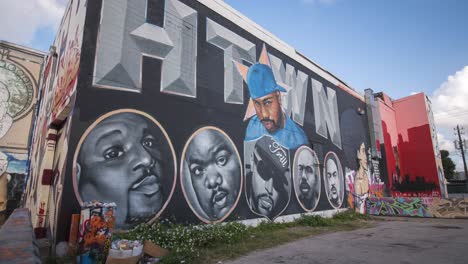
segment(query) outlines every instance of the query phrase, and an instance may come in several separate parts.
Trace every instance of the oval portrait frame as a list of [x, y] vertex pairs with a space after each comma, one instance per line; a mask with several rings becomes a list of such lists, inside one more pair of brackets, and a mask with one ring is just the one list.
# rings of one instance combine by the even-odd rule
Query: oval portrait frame
[[148, 221], [146, 223], [150, 224], [154, 222], [164, 211], [168, 205], [171, 200], [173, 194], [175, 190], [177, 179], [177, 159], [174, 148], [170, 139], [166, 131], [162, 126], [157, 120], [147, 113], [139, 110], [128, 108], [113, 110], [102, 115], [93, 122], [84, 132], [81, 136], [76, 148], [73, 159], [72, 175], [73, 183], [73, 187], [75, 196], [80, 205], [83, 205], [83, 200], [78, 191], [78, 186], [76, 174], [76, 164], [78, 155], [81, 149], [82, 144], [88, 135], [96, 126], [98, 124], [107, 118], [114, 115], [122, 113], [132, 113], [140, 115], [146, 118], [154, 123], [160, 130], [166, 140], [172, 155], [174, 170], [173, 181], [171, 189], [166, 201], [162, 206], [160, 210]]
[[[274, 222], [276, 218], [282, 215], [284, 211], [288, 208], [291, 201], [292, 192], [294, 191], [294, 187], [291, 186], [289, 190], [288, 200], [283, 209], [279, 212], [272, 218], [270, 218], [255, 211], [251, 202], [250, 203], [249, 195], [247, 191], [248, 190], [247, 185], [247, 175], [244, 175], [245, 179], [244, 183], [245, 197], [247, 205], [252, 213], [262, 218], [265, 218], [272, 222]], [[244, 141], [244, 162], [243, 166], [246, 167], [246, 161], [247, 163], [249, 158], [246, 159], [246, 147], [247, 145], [251, 145], [252, 149], [253, 150], [257, 141], [258, 141], [264, 137], [268, 137], [272, 139], [276, 142], [282, 147], [286, 149], [287, 149], [288, 153], [289, 173], [289, 177], [288, 177], [290, 185], [291, 184], [293, 184], [293, 178], [291, 164], [291, 155], [290, 150], [275, 140], [272, 136], [268, 135], [264, 135], [259, 138], [255, 140], [249, 141]], [[253, 153], [251, 152], [250, 151], [249, 155]]]
[[[343, 173], [341, 162], [337, 155], [333, 151], [329, 151], [325, 156], [323, 166], [323, 177], [325, 193], [326, 193], [326, 197], [329, 203], [334, 209], [338, 209], [342, 207], [344, 200], [345, 192], [344, 171]], [[326, 161], [328, 160], [329, 156], [333, 156], [337, 164], [337, 168], [338, 170], [341, 174], [340, 180], [342, 191], [340, 195], [339, 200], [340, 202], [338, 206], [336, 206], [331, 202], [329, 198], [328, 189], [325, 183], [328, 180], [324, 179], [326, 178]]]
[[[241, 196], [244, 181], [243, 176], [243, 170], [242, 161], [238, 150], [235, 144], [228, 134], [221, 129], [214, 126], [205, 126], [200, 128], [193, 132], [186, 142], [183, 149], [180, 162], [180, 182], [182, 191], [185, 199], [192, 212], [196, 215], [198, 219], [205, 223], [209, 224], [213, 224], [222, 222], [228, 217], [229, 217], [234, 210], [237, 206]], [[193, 202], [189, 199], [184, 181], [184, 177], [183, 175], [185, 170], [184, 166], [185, 162], [184, 162], [187, 149], [189, 145], [196, 136], [204, 130], [213, 130], [218, 132], [222, 134], [229, 142], [233, 146], [234, 150], [239, 162], [240, 172], [240, 183], [239, 192], [237, 196], [236, 201], [226, 214], [221, 218], [217, 220], [213, 221], [210, 220], [201, 215], [194, 207]], [[196, 207], [200, 207], [197, 200]], [[192, 179], [189, 179], [190, 184]]]
[[319, 185], [318, 192], [318, 197], [312, 209], [307, 209], [299, 199], [298, 192], [298, 190], [296, 190], [295, 177], [296, 179], [296, 169], [297, 159], [300, 152], [304, 151], [308, 151], [312, 153], [313, 157], [317, 163], [317, 166], [321, 165], [320, 164], [318, 157], [315, 151], [309, 147], [307, 146], [300, 146], [296, 151], [294, 156], [293, 167], [292, 169], [293, 173], [292, 179], [294, 188], [294, 192], [296, 196], [298, 202], [302, 209], [307, 212], [313, 212], [316, 208], [317, 207], [321, 197], [321, 172], [319, 167], [318, 166], [316, 171], [318, 174], [318, 181], [317, 181]]

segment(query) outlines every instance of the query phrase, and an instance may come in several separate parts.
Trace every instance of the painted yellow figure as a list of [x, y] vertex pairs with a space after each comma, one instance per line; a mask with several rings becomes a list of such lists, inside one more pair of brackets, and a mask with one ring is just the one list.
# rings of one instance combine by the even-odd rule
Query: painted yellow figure
[[8, 165], [8, 157], [2, 152], [0, 152], [0, 212], [6, 211], [7, 207], [7, 200], [8, 202], [7, 193], [7, 187], [9, 174], [6, 172]]
[[364, 143], [362, 143], [357, 153], [357, 158], [359, 162], [359, 168], [355, 176], [354, 184], [356, 197], [356, 210], [364, 214], [364, 202], [368, 195], [369, 189], [368, 166], [367, 161], [367, 157]]

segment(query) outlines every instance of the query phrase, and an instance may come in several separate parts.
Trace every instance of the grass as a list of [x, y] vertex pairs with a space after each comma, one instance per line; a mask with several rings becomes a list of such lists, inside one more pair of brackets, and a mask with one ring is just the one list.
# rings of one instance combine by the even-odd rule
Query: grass
[[[205, 264], [216, 263], [242, 256], [254, 251], [270, 248], [306, 237], [330, 232], [347, 231], [371, 226], [370, 216], [357, 214], [352, 211], [342, 213], [337, 214], [332, 218], [323, 218], [319, 216], [310, 216], [304, 215], [292, 222], [286, 223], [274, 223], [265, 221], [254, 227], [249, 227], [240, 223], [232, 222], [210, 225], [186, 225], [176, 224], [167, 220], [162, 220], [149, 225], [143, 224], [126, 233], [114, 234], [113, 239], [150, 240], [163, 247], [170, 249], [169, 255], [161, 259], [160, 264], [184, 263]], [[51, 258], [46, 263], [64, 263], [67, 259]]]

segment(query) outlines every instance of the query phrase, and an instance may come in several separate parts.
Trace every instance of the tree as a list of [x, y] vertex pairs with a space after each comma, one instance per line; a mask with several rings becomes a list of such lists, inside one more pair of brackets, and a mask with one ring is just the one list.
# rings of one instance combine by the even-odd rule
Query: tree
[[449, 152], [446, 150], [440, 150], [443, 168], [444, 170], [445, 178], [448, 180], [453, 180], [453, 179], [455, 175], [455, 165], [451, 158], [449, 156]]

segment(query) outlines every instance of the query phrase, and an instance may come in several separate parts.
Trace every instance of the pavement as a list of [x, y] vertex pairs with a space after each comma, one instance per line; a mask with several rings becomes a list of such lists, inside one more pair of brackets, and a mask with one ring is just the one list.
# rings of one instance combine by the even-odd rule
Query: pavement
[[253, 263], [257, 264], [284, 263], [298, 264], [313, 263], [345, 263], [349, 264], [356, 263], [400, 264], [419, 263], [429, 264], [436, 263], [457, 263], [464, 264], [468, 263], [468, 219], [446, 219], [420, 218], [381, 217], [374, 219], [372, 227], [345, 232], [338, 232], [309, 237], [266, 250], [254, 252], [248, 255], [224, 264], [238, 264]]

